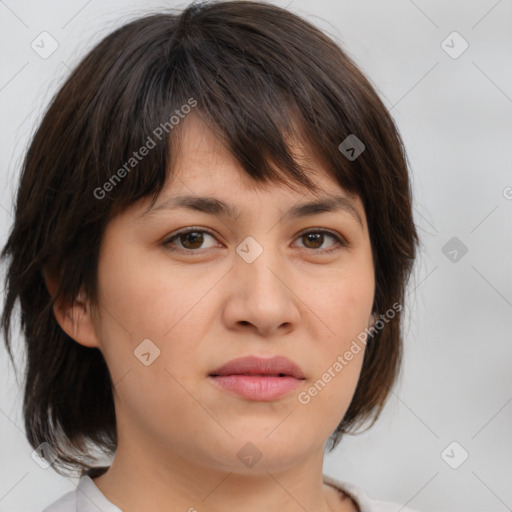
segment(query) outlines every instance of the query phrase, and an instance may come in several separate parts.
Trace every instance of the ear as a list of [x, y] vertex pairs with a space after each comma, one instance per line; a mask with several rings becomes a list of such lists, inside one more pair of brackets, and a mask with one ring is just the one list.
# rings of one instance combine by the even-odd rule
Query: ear
[[379, 318], [378, 314], [376, 312], [372, 312], [369, 318], [369, 322], [368, 326], [371, 327], [372, 327], [376, 324], [375, 323]]
[[[64, 304], [61, 300], [59, 303], [55, 302], [53, 306], [54, 315], [61, 328], [65, 332], [78, 343], [87, 347], [94, 347], [99, 348], [99, 343], [95, 328], [94, 322], [89, 305], [82, 290], [81, 291], [73, 304]], [[49, 294], [54, 298], [58, 285], [58, 280], [54, 277], [44, 270], [43, 275]]]

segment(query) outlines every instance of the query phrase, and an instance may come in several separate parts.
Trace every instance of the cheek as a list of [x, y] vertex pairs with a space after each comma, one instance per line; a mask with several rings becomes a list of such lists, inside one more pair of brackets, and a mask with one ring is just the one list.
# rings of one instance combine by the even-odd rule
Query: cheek
[[188, 316], [198, 302], [199, 298], [207, 294], [213, 279], [192, 280], [180, 267], [166, 260], [164, 252], [157, 251], [148, 251], [129, 240], [106, 244], [99, 265], [98, 277], [100, 284], [100, 301], [107, 315], [104, 315], [106, 324], [124, 339], [129, 338], [131, 343], [136, 345], [146, 338], [153, 339], [157, 345], [162, 344], [188, 320]]
[[[314, 364], [314, 377], [308, 385], [298, 397], [298, 402], [305, 408], [315, 412], [310, 417], [318, 415], [325, 421], [328, 434], [339, 424], [349, 405], [358, 382], [365, 352], [364, 339], [361, 335], [368, 326], [373, 300], [375, 286], [372, 265], [360, 264], [333, 271], [328, 278], [308, 287], [308, 305], [321, 321], [315, 322], [318, 327], [316, 339], [316, 356]], [[325, 428], [318, 424], [317, 428]]]
[[145, 409], [149, 403], [172, 404], [175, 413], [188, 410], [195, 405], [183, 389], [192, 389], [199, 374], [202, 378], [199, 354], [204, 353], [201, 343], [208, 339], [208, 332], [211, 328], [211, 312], [214, 306], [208, 303], [215, 283], [219, 282], [223, 272], [194, 277], [166, 259], [165, 254], [133, 249], [126, 240], [123, 244], [106, 244], [104, 254], [99, 266], [100, 298], [103, 307], [101, 313], [100, 334], [102, 349], [114, 382], [123, 382], [118, 392], [135, 407]]
[[317, 281], [312, 280], [306, 288], [305, 303], [318, 318], [317, 325], [322, 331], [322, 337], [318, 331], [318, 339], [326, 341], [329, 345], [334, 344], [340, 350], [368, 326], [374, 295], [374, 280], [372, 268], [365, 267], [358, 270], [352, 266], [341, 269], [333, 269], [328, 275]]
[[350, 300], [346, 297], [344, 301], [340, 301], [337, 307], [331, 311], [330, 326], [335, 333], [328, 338], [325, 336], [318, 342], [315, 350], [314, 367], [311, 378], [297, 396], [299, 407], [315, 431], [323, 431], [326, 437], [330, 435], [342, 420], [352, 400], [359, 379], [365, 352], [365, 344], [357, 338], [367, 325], [369, 303], [368, 307], [355, 300]]
[[158, 423], [172, 437], [180, 438], [180, 424], [175, 418], [202, 417], [197, 403], [186, 390], [193, 389], [195, 376], [189, 369], [197, 367], [199, 331], [193, 320], [201, 321], [196, 314], [199, 310], [198, 297], [206, 294], [211, 285], [210, 279], [194, 283], [194, 287], [186, 286], [186, 277], [174, 268], [152, 260], [132, 250], [106, 252], [99, 266], [98, 278], [101, 284], [100, 297], [102, 306], [100, 327], [103, 350], [115, 388], [116, 400], [120, 406], [116, 410], [124, 426], [136, 425], [149, 431]]

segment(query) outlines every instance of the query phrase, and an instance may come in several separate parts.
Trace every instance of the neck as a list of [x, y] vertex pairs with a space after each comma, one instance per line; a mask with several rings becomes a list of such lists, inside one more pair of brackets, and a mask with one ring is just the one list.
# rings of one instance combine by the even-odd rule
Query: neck
[[297, 512], [305, 510], [319, 512], [329, 512], [342, 509], [336, 502], [336, 491], [323, 483], [322, 467], [323, 461], [323, 445], [292, 466], [283, 469], [263, 464], [264, 457], [250, 469], [234, 467], [231, 471], [194, 462], [191, 458], [184, 459], [177, 453], [160, 449], [155, 454], [149, 445], [138, 443], [127, 445], [120, 436], [117, 451], [108, 472], [92, 480], [103, 494], [124, 512], [133, 512], [143, 510], [147, 512], [181, 512], [185, 511], [216, 512], [223, 510], [236, 510], [240, 512]]

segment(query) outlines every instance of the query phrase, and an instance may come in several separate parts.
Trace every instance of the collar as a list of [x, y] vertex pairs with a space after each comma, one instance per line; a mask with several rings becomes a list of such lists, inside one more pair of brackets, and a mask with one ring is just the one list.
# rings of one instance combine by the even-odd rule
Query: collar
[[83, 475], [80, 479], [77, 488], [77, 508], [76, 512], [123, 512], [121, 509], [108, 500], [95, 484], [89, 476]]

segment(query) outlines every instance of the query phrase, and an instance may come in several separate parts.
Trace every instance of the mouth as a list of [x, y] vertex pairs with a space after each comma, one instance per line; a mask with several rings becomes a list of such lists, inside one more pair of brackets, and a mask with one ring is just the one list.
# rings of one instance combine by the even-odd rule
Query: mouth
[[262, 375], [233, 374], [231, 375], [214, 375], [210, 376], [212, 383], [218, 388], [248, 400], [259, 401], [272, 401], [283, 397], [297, 388], [305, 379], [300, 379], [287, 375]]
[[253, 356], [249, 356], [232, 360], [209, 374], [210, 380], [216, 387], [245, 399], [259, 401], [269, 401], [276, 400], [288, 394], [295, 389], [306, 379], [299, 366], [283, 356], [279, 356], [269, 359], [264, 359]]
[[[231, 374], [210, 374], [211, 377], [230, 376], [241, 376], [262, 377], [292, 377], [297, 378], [292, 375], [285, 374], [281, 373], [277, 374], [268, 373], [233, 373]], [[298, 380], [302, 380], [304, 379], [300, 379]]]
[[271, 358], [263, 358], [255, 356], [246, 356], [234, 359], [215, 369], [210, 374], [210, 376], [242, 375], [253, 376], [293, 377], [297, 379], [304, 379], [305, 376], [301, 368], [295, 363], [289, 359], [283, 356], [275, 356]]

